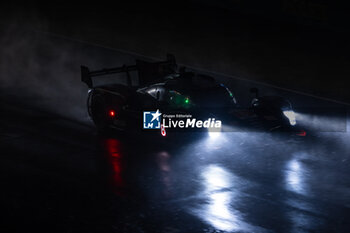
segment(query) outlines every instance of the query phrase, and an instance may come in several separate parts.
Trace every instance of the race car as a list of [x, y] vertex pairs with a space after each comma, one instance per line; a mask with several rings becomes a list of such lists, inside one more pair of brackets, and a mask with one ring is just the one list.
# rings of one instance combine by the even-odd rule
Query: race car
[[[252, 88], [251, 92], [255, 94], [250, 106], [243, 108], [239, 105], [233, 91], [223, 84], [216, 81], [214, 77], [204, 74], [189, 71], [184, 67], [178, 68], [174, 55], [168, 54], [166, 61], [156, 62], [137, 60], [135, 65], [92, 71], [87, 67], [81, 65], [81, 79], [89, 88], [87, 102], [88, 113], [99, 130], [103, 132], [110, 129], [142, 131], [144, 113], [148, 111], [155, 111], [160, 112], [165, 116], [177, 116], [181, 115], [194, 117], [198, 119], [216, 119], [227, 125], [236, 125], [265, 130], [294, 129], [296, 122], [295, 116], [290, 101], [278, 96], [259, 96], [257, 88]], [[111, 77], [120, 74], [115, 81], [101, 84], [96, 79], [105, 76]]]

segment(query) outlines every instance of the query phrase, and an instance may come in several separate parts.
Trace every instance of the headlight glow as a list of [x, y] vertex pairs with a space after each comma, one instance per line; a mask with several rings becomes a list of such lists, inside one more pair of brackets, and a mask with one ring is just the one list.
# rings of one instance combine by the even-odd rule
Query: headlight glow
[[218, 138], [221, 134], [221, 128], [213, 128], [209, 127], [208, 129], [208, 133], [210, 138]]
[[283, 114], [288, 118], [290, 125], [292, 125], [292, 126], [296, 125], [296, 119], [294, 111], [290, 110], [285, 110], [284, 112], [283, 110]]

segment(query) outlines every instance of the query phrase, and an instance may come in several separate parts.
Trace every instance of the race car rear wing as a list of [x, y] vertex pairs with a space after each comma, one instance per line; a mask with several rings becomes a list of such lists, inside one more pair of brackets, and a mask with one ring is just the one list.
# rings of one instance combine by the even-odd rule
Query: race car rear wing
[[119, 67], [115, 68], [103, 69], [94, 71], [90, 71], [88, 67], [84, 66], [81, 66], [81, 81], [87, 84], [88, 88], [93, 88], [93, 82], [92, 77], [100, 76], [119, 73], [125, 72], [127, 76], [126, 75], [127, 81], [127, 85], [129, 86], [133, 85], [129, 71], [137, 71], [139, 79], [139, 85], [143, 85], [148, 83], [154, 80], [159, 79], [167, 75], [172, 74], [177, 72], [177, 66], [176, 61], [174, 55], [170, 54], [167, 54], [167, 60], [159, 62], [149, 62], [140, 60], [136, 60], [136, 65], [126, 66], [126, 65]]

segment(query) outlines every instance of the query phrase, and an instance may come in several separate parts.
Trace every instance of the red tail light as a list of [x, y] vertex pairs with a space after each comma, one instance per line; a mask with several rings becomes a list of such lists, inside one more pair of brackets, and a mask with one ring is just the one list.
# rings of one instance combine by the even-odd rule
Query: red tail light
[[111, 117], [115, 117], [116, 115], [116, 114], [114, 110], [110, 110], [109, 113], [110, 118]]
[[301, 132], [297, 133], [298, 136], [306, 136], [306, 131], [299, 131]]

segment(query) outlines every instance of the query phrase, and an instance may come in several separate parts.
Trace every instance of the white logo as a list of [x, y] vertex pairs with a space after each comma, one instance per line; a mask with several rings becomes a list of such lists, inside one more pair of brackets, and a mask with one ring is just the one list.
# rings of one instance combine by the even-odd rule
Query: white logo
[[159, 112], [159, 110], [155, 111], [157, 112], [152, 111], [154, 112], [149, 111], [143, 112], [143, 128], [146, 129], [159, 129], [161, 128], [160, 117], [163, 114]]

